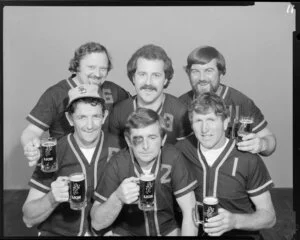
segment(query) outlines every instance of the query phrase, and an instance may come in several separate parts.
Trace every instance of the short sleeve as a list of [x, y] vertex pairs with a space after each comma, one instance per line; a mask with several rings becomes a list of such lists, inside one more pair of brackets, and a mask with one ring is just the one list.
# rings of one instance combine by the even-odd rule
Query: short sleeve
[[118, 172], [117, 167], [118, 155], [113, 155], [103, 171], [103, 175], [99, 180], [96, 189], [94, 193], [94, 198], [95, 200], [100, 202], [101, 203], [105, 202], [114, 191], [118, 188], [120, 184]]
[[51, 189], [51, 184], [54, 180], [55, 182], [56, 177], [55, 173], [45, 173], [41, 171], [40, 166], [36, 166], [36, 167], [28, 184], [29, 186], [34, 188], [44, 193], [46, 193], [50, 191]]
[[248, 174], [247, 181], [246, 189], [249, 196], [256, 196], [270, 189], [274, 186], [274, 184], [272, 180], [265, 164], [259, 155], [255, 154], [254, 156], [253, 154], [253, 159], [250, 159], [248, 164], [249, 164], [248, 168], [249, 170]]
[[172, 185], [174, 194], [176, 198], [180, 197], [194, 190], [198, 185], [198, 183], [196, 179], [188, 170], [187, 163], [185, 157], [179, 152], [177, 152], [177, 154], [174, 158], [174, 163], [172, 173]]
[[42, 95], [39, 99], [37, 103], [26, 118], [29, 122], [35, 125], [45, 131], [48, 130], [54, 120], [55, 117], [57, 113], [54, 100], [53, 97], [55, 97], [50, 89], [47, 89]]

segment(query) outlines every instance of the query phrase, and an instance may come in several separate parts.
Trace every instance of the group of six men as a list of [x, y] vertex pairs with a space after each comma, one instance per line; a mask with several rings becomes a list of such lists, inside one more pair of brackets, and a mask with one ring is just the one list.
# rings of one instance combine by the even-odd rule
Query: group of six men
[[[71, 77], [61, 81], [46, 90], [26, 119], [30, 122], [21, 135], [21, 141], [30, 166], [36, 165], [40, 157], [40, 139], [45, 131], [58, 139], [57, 149], [58, 169], [54, 174], [44, 174], [37, 166], [29, 182], [30, 190], [23, 206], [23, 220], [28, 227], [38, 225], [40, 236], [110, 236], [187, 236], [206, 235], [206, 238], [217, 236], [260, 239], [259, 229], [272, 227], [277, 222], [269, 190], [274, 184], [259, 154], [269, 157], [276, 149], [276, 138], [267, 127], [267, 122], [259, 109], [250, 98], [235, 89], [220, 83], [222, 75], [226, 73], [225, 59], [215, 48], [208, 46], [199, 47], [192, 51], [188, 57], [185, 69], [193, 89], [178, 98], [165, 92], [173, 76], [172, 61], [161, 47], [152, 44], [143, 46], [134, 53], [127, 64], [127, 74], [136, 91], [136, 95], [132, 96], [117, 84], [106, 80], [112, 65], [108, 52], [104, 46], [94, 42], [88, 42], [78, 48], [70, 62]], [[87, 183], [87, 206], [80, 211], [75, 211], [69, 208], [68, 176], [74, 172], [84, 172]], [[137, 208], [139, 193], [138, 177], [145, 172], [155, 173], [155, 188], [154, 211], [144, 212]], [[218, 215], [212, 218], [200, 229], [193, 219], [196, 203], [202, 205], [204, 196], [213, 196], [219, 199]], [[227, 130], [243, 114], [251, 115], [254, 119], [251, 133], [247, 135], [239, 142], [231, 138]], [[183, 218], [174, 217], [179, 208]]]

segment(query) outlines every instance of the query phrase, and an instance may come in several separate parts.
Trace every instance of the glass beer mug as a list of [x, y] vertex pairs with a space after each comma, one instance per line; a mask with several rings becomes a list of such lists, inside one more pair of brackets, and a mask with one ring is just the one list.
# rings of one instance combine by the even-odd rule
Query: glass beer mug
[[245, 116], [241, 117], [239, 121], [240, 123], [240, 125], [237, 133], [238, 137], [238, 142], [242, 141], [243, 136], [247, 135], [252, 132], [253, 117], [249, 116]]

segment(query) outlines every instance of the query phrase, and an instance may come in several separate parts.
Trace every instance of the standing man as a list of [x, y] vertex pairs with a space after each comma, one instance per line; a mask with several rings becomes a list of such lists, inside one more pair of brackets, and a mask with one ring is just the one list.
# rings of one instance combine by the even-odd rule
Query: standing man
[[[106, 107], [109, 112], [114, 104], [129, 97], [129, 93], [115, 83], [106, 80], [109, 72], [112, 68], [112, 64], [108, 52], [105, 47], [98, 43], [93, 42], [89, 42], [82, 45], [75, 51], [74, 56], [70, 62], [69, 71], [73, 74], [68, 79], [62, 80], [53, 86], [49, 87], [43, 94], [36, 105], [27, 117], [29, 124], [24, 130], [21, 136], [21, 142], [24, 149], [24, 155], [29, 159], [29, 166], [34, 166], [39, 158], [40, 157], [38, 149], [40, 142], [40, 138], [45, 131], [49, 130], [49, 135], [53, 137], [60, 138], [66, 134], [73, 131], [72, 126], [70, 126], [65, 116], [65, 109], [68, 102], [68, 91], [73, 88], [82, 84], [95, 84], [99, 86], [99, 90], [105, 101]], [[108, 128], [107, 120], [103, 127], [103, 131]]]
[[196, 175], [200, 186], [195, 190], [196, 200], [202, 205], [204, 196], [212, 196], [218, 198], [219, 202], [219, 206], [218, 215], [209, 219], [204, 225], [204, 231], [210, 236], [224, 236], [224, 239], [257, 239], [261, 239], [258, 230], [274, 226], [276, 219], [275, 213], [270, 193], [273, 182], [264, 163], [259, 155], [237, 150], [235, 140], [226, 138], [225, 133], [229, 120], [229, 112], [221, 98], [215, 94], [207, 92], [202, 94], [192, 101], [189, 108], [189, 116], [194, 134], [176, 144], [188, 161], [189, 170]]
[[[104, 99], [99, 96], [98, 85], [84, 85], [69, 90], [69, 102], [66, 115], [71, 126], [74, 126], [74, 133], [70, 133], [59, 140], [57, 144], [57, 149], [56, 156], [58, 163], [58, 170], [52, 174], [42, 172], [37, 166], [29, 182], [30, 188], [29, 193], [23, 207], [23, 220], [28, 228], [38, 224], [39, 236], [88, 236], [92, 235], [90, 218], [89, 217], [91, 207], [93, 203], [92, 198], [93, 193], [96, 187], [97, 181], [103, 174], [104, 167], [113, 153], [118, 151], [121, 147], [117, 137], [105, 132], [101, 129], [109, 112], [105, 108]], [[77, 211], [71, 209], [68, 202], [69, 196], [69, 189], [67, 181], [69, 175], [78, 172], [83, 172], [86, 178], [86, 190], [87, 206], [81, 210]]]
[[276, 139], [274, 135], [267, 127], [267, 122], [260, 110], [250, 98], [233, 88], [220, 83], [221, 78], [226, 72], [226, 64], [223, 55], [214, 48], [209, 46], [203, 46], [195, 49], [190, 53], [187, 59], [187, 65], [185, 68], [189, 78], [192, 90], [180, 96], [179, 99], [188, 106], [189, 103], [196, 97], [205, 92], [213, 92], [220, 96], [228, 107], [230, 111], [230, 120], [228, 129], [231, 129], [234, 125], [239, 120], [239, 116], [246, 115], [251, 115], [254, 120], [252, 130], [254, 132], [243, 137], [243, 141], [239, 142], [238, 145], [239, 150], [246, 151], [253, 153], [258, 153], [264, 156], [269, 156], [275, 151], [276, 145]]
[[[95, 201], [91, 211], [92, 227], [98, 230], [108, 227], [112, 224], [112, 230], [114, 235], [125, 236], [180, 236], [180, 231], [174, 216], [173, 203], [174, 196], [182, 211], [183, 217], [181, 229], [181, 235], [196, 235], [198, 231], [196, 226], [192, 219], [192, 211], [195, 205], [195, 199], [194, 190], [197, 186], [197, 182], [188, 171], [185, 164], [185, 160], [179, 151], [173, 146], [169, 144], [164, 145], [164, 139], [165, 133], [163, 120], [154, 110], [143, 108], [139, 108], [130, 115], [125, 126], [125, 138], [129, 147], [122, 150], [117, 154], [112, 157], [105, 170], [105, 174], [97, 187], [95, 194]], [[150, 211], [144, 212], [138, 208], [137, 202], [139, 195], [139, 189], [137, 182], [141, 173], [154, 173], [155, 177], [154, 210]]]
[[127, 74], [130, 80], [133, 84], [136, 90], [137, 95], [132, 98], [129, 98], [117, 104], [110, 115], [109, 126], [111, 132], [118, 135], [122, 138], [126, 122], [129, 115], [139, 107], [151, 109], [155, 111], [166, 120], [167, 141], [169, 143], [175, 143], [178, 139], [186, 136], [191, 133], [191, 130], [188, 118], [187, 107], [183, 104], [174, 96], [163, 92], [168, 86], [173, 76], [174, 71], [172, 65], [172, 61], [161, 47], [150, 44], [151, 45], [146, 45], [136, 51], [127, 63]]

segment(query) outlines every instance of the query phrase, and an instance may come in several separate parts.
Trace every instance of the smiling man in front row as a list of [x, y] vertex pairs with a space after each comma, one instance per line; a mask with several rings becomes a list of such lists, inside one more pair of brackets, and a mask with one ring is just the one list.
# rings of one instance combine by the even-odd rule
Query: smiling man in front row
[[[183, 219], [181, 229], [181, 235], [185, 236], [190, 235], [198, 235], [197, 227], [192, 219], [192, 210], [195, 205], [195, 199], [194, 190], [197, 186], [197, 182], [188, 171], [185, 165], [185, 160], [179, 151], [173, 146], [169, 144], [163, 144], [165, 135], [163, 119], [154, 111], [150, 109], [139, 108], [130, 115], [125, 127], [125, 137], [129, 148], [124, 149], [120, 152], [112, 157], [107, 166], [102, 180], [97, 186], [95, 193], [95, 202], [91, 211], [92, 225], [97, 231], [112, 225], [113, 234], [119, 236], [180, 236], [179, 226], [175, 220], [173, 206], [174, 206], [173, 197], [174, 195], [183, 213]], [[141, 173], [146, 173], [148, 172], [153, 173], [156, 177], [155, 184], [154, 211], [144, 212], [138, 208], [137, 202], [139, 195], [139, 188], [136, 182]]]
[[[204, 230], [208, 235], [213, 237], [222, 235], [223, 239], [262, 239], [258, 230], [272, 227], [276, 221], [276, 217], [270, 193], [273, 182], [263, 161], [259, 155], [237, 150], [236, 140], [226, 138], [225, 133], [229, 120], [229, 113], [222, 99], [214, 93], [203, 93], [197, 98], [193, 100], [189, 108], [189, 116], [193, 130], [195, 134], [190, 136], [186, 139], [178, 142], [176, 145], [188, 160], [188, 166], [191, 172], [195, 174], [199, 183], [199, 187], [195, 191], [196, 199], [201, 205], [204, 197], [209, 196], [217, 197], [219, 200], [219, 206], [218, 215], [209, 219], [204, 225]], [[201, 234], [202, 227], [198, 230]], [[210, 239], [209, 236], [204, 239]]]

